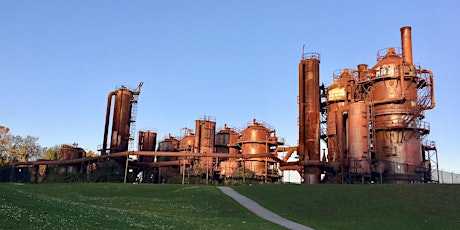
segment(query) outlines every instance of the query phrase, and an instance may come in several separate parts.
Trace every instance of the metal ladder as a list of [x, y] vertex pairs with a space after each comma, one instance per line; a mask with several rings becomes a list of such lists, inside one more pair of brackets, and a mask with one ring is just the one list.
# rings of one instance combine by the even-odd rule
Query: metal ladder
[[368, 114], [369, 134], [369, 157], [371, 157], [370, 155], [375, 152], [375, 121], [374, 104], [372, 98], [373, 97], [369, 94], [367, 98], [368, 110]]
[[131, 100], [130, 102], [131, 104], [131, 117], [130, 122], [129, 141], [129, 145], [128, 150], [131, 151], [135, 151], [134, 146], [135, 140], [134, 142], [135, 137], [136, 127], [137, 109], [138, 95], [134, 95]]

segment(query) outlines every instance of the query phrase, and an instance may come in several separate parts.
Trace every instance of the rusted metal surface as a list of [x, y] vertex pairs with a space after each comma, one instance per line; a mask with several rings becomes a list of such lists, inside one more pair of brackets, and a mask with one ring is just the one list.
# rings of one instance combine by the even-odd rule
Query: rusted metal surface
[[134, 166], [147, 167], [155, 168], [153, 167], [161, 167], [176, 166], [189, 165], [191, 164], [191, 160], [189, 159], [179, 159], [181, 160], [176, 160], [157, 162], [134, 162], [130, 163]]
[[411, 27], [405, 26], [407, 27], [403, 27], [400, 29], [401, 33], [402, 50], [402, 54], [404, 61], [407, 65], [411, 65], [413, 64], [412, 49], [412, 42]]
[[170, 134], [166, 138], [159, 142], [158, 151], [163, 152], [174, 152], [179, 151], [179, 140], [175, 137]]
[[[109, 93], [102, 151], [101, 156], [88, 158], [68, 152], [62, 155], [59, 161], [18, 162], [15, 166], [38, 165], [60, 165], [66, 170], [65, 166], [74, 166], [83, 162], [93, 162], [108, 158], [118, 158], [123, 159], [129, 155], [138, 155], [141, 161], [133, 164], [143, 167], [177, 166], [183, 164], [206, 169], [207, 179], [212, 171], [219, 173], [221, 178], [230, 177], [240, 167], [253, 171], [256, 177], [261, 178], [278, 177], [277, 167], [283, 170], [297, 170], [302, 176], [304, 183], [313, 184], [320, 183], [321, 173], [329, 183], [355, 183], [373, 180], [379, 176], [381, 181], [395, 183], [408, 183], [414, 181], [429, 181], [430, 155], [421, 140], [430, 132], [430, 125], [424, 121], [424, 110], [433, 109], [435, 105], [433, 73], [413, 64], [411, 27], [402, 27], [401, 31], [401, 48], [389, 48], [378, 51], [376, 64], [370, 69], [367, 64], [359, 64], [356, 70], [343, 69], [333, 74], [333, 83], [327, 87], [320, 86], [319, 79], [320, 55], [315, 53], [303, 53], [299, 66], [299, 139], [298, 146], [290, 147], [279, 146], [284, 142], [277, 138], [275, 129], [262, 122], [252, 120], [242, 132], [226, 126], [216, 134], [216, 123], [214, 118], [205, 116], [196, 121], [195, 135], [190, 130], [179, 140], [171, 135], [158, 143], [158, 152], [155, 152], [156, 133], [146, 132], [139, 133], [139, 152], [127, 151], [132, 125], [133, 98], [140, 93], [141, 83], [136, 91], [122, 87], [113, 92]], [[327, 141], [327, 157], [320, 158], [320, 137]], [[109, 150], [107, 145], [109, 131], [112, 103], [114, 106]], [[298, 162], [286, 162], [296, 150], [299, 157]], [[165, 156], [166, 162], [153, 162], [154, 156]], [[278, 156], [278, 152], [287, 152], [283, 159]], [[320, 121], [323, 114], [323, 131], [321, 134]]]
[[[313, 53], [308, 54], [303, 54], [302, 59], [299, 64], [299, 139], [298, 152], [300, 162], [307, 162], [311, 160], [320, 160], [320, 99], [319, 76], [319, 67], [320, 59], [319, 54]], [[305, 166], [303, 175], [304, 183], [311, 184], [315, 184], [320, 182], [320, 168]]]
[[344, 164], [347, 147], [347, 137], [348, 115], [351, 93], [355, 83], [348, 69], [344, 69], [336, 76], [332, 76], [336, 80], [328, 87], [327, 94], [327, 126], [328, 148], [328, 160], [330, 163], [331, 167], [336, 168]]
[[86, 155], [86, 152], [81, 148], [73, 146], [67, 145], [63, 145], [60, 149], [60, 155], [59, 159], [65, 161], [65, 160], [69, 160], [81, 158]]
[[218, 131], [215, 137], [215, 152], [217, 153], [221, 153], [238, 154], [239, 150], [237, 144], [236, 144], [239, 138], [240, 134], [233, 128], [227, 127], [226, 123], [223, 128]]
[[[255, 118], [241, 133], [241, 135], [236, 144], [240, 146], [242, 154], [251, 154], [253, 155], [261, 153], [267, 153], [275, 150], [270, 147], [274, 146], [276, 148], [277, 145], [282, 144], [276, 136], [275, 130], [268, 127], [270, 126], [262, 122], [258, 122]], [[266, 157], [264, 158], [252, 158], [249, 160], [242, 162], [245, 168], [250, 170], [254, 172], [256, 177], [262, 177], [267, 178], [268, 174], [273, 175], [273, 170], [269, 172], [269, 168], [270, 169], [274, 162], [272, 159]]]
[[[141, 82], [136, 90], [131, 90], [124, 86], [122, 86], [115, 91], [109, 93], [106, 114], [103, 145], [101, 152], [102, 155], [119, 152], [127, 151], [130, 138], [130, 132], [132, 107], [133, 103], [136, 103], [133, 96], [135, 95], [139, 95], [143, 83]], [[111, 133], [109, 153], [107, 151], [107, 145], [109, 125], [111, 107], [112, 105], [112, 97], [115, 97], [113, 112], [112, 123], [112, 128]]]
[[[85, 156], [86, 156], [86, 151], [81, 148], [74, 146], [66, 145], [62, 145], [60, 149], [60, 153], [59, 160], [64, 161], [72, 160], [81, 158]], [[58, 173], [76, 173], [80, 171], [81, 169], [81, 164], [78, 164], [74, 165], [61, 165], [58, 169]]]
[[229, 159], [229, 160], [221, 162], [219, 167], [220, 173], [219, 173], [221, 178], [225, 177], [229, 178], [228, 177], [234, 176], [235, 171], [240, 167], [238, 163], [235, 159]]
[[350, 161], [349, 166], [349, 173], [354, 174], [370, 174], [370, 166], [371, 160], [369, 144], [369, 131], [368, 110], [367, 106], [365, 102], [361, 101], [362, 102], [356, 102], [349, 104], [349, 142], [348, 157]]
[[[218, 131], [215, 137], [215, 153], [227, 153], [233, 155], [239, 154], [239, 147], [237, 144], [240, 134], [233, 128], [228, 127], [225, 123], [225, 126]], [[220, 178], [226, 178], [234, 176], [235, 171], [240, 167], [239, 163], [233, 158], [222, 158], [219, 164], [219, 172]]]
[[[156, 145], [157, 133], [153, 131], [148, 130], [146, 131], [139, 131], [138, 144], [138, 151], [155, 151]], [[154, 161], [154, 157], [148, 157], [140, 156], [139, 159], [140, 162], [152, 162]]]
[[131, 120], [131, 100], [133, 96], [133, 92], [123, 88], [116, 91], [115, 96], [112, 129], [110, 147], [110, 153], [120, 152], [128, 150], [129, 137], [129, 133]]
[[[215, 118], [208, 116], [203, 116], [200, 120], [196, 120], [195, 139], [195, 152], [202, 153], [209, 153], [214, 152], [215, 133], [216, 125]], [[214, 159], [212, 158], [201, 157], [199, 161], [200, 165], [203, 169], [207, 169], [210, 172], [213, 167], [214, 163]]]
[[130, 155], [147, 156], [159, 156], [182, 157], [199, 157], [222, 158], [247, 159], [266, 157], [270, 157], [274, 155], [271, 153], [247, 154], [232, 155], [223, 153], [206, 153], [184, 152], [166, 152], [144, 151], [126, 151], [107, 155], [103, 155], [95, 157], [86, 157], [75, 159], [62, 161], [60, 160], [41, 160], [33, 161], [17, 162], [14, 164], [15, 166], [30, 165], [51, 165], [72, 164], [76, 164], [84, 162], [94, 162], [98, 161], [102, 159], [116, 158], [125, 157]]
[[411, 32], [410, 27], [403, 27], [401, 30], [402, 54], [396, 53], [395, 49], [390, 48], [384, 58], [377, 63], [373, 68], [376, 74], [371, 91], [374, 105], [375, 127], [375, 137], [376, 149], [375, 156], [376, 160], [394, 162], [398, 164], [385, 164], [387, 177], [394, 178], [396, 183], [406, 182], [407, 175], [414, 175], [415, 172], [402, 169], [399, 164], [408, 164], [418, 166], [423, 163], [421, 152], [421, 134], [418, 129], [414, 129], [417, 124], [409, 124], [404, 121], [410, 117], [419, 117], [421, 114], [412, 114], [418, 102], [419, 86], [419, 79], [412, 63], [412, 51]]
[[195, 135], [192, 131], [191, 129], [183, 128], [184, 132], [184, 136], [182, 138], [179, 143], [179, 151], [194, 151], [195, 145]]
[[422, 137], [429, 133], [429, 126], [424, 123], [422, 111], [434, 108], [433, 74], [429, 71], [413, 65], [411, 27], [402, 27], [401, 32], [401, 42], [402, 50], [397, 48], [390, 48], [379, 51], [377, 55], [377, 64], [369, 70], [366, 64], [358, 64], [358, 69], [350, 72], [344, 70], [341, 75], [333, 77], [334, 81], [328, 88], [327, 113], [328, 163], [337, 175], [348, 177], [349, 183], [354, 183], [359, 178], [363, 183], [365, 179], [370, 179], [372, 173], [377, 174], [385, 180], [396, 183], [407, 183], [417, 177], [419, 169], [426, 161], [421, 152], [422, 147], [421, 142]]

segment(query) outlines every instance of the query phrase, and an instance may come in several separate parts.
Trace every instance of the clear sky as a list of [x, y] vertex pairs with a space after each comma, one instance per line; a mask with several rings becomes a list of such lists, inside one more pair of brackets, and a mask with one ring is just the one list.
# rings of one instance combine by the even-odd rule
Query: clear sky
[[0, 6], [0, 125], [9, 127], [14, 135], [30, 135], [39, 137], [39, 144], [45, 147], [75, 142], [87, 150], [95, 151], [102, 142], [108, 93], [120, 85], [136, 86], [144, 81], [138, 104], [137, 129], [158, 129], [159, 140], [169, 133], [179, 136], [183, 127], [194, 128], [194, 121], [205, 115], [216, 117], [217, 126], [229, 125], [242, 128], [254, 118], [267, 122], [276, 128], [278, 136], [286, 138], [287, 145], [297, 145], [298, 133], [297, 121], [298, 65], [304, 43], [306, 51], [321, 53], [320, 81], [330, 84], [333, 71], [345, 68], [355, 69], [358, 64], [365, 63], [372, 66], [376, 63], [376, 51], [389, 47], [400, 47], [400, 26], [412, 26], [414, 62], [434, 72], [435, 78], [436, 109], [426, 112], [426, 121], [431, 124], [431, 133], [427, 139], [437, 141], [440, 169], [460, 173], [459, 134], [459, 85], [456, 71], [460, 57], [460, 46], [458, 42], [460, 35], [460, 1], [246, 1], [1, 1]]

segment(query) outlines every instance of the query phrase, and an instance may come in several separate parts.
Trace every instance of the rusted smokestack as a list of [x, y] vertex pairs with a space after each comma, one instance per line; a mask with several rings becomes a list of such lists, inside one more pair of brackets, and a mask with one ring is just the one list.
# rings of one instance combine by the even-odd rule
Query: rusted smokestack
[[314, 164], [308, 164], [311, 162], [320, 162], [320, 98], [319, 75], [320, 54], [315, 53], [304, 53], [301, 61], [299, 65], [299, 141], [298, 150], [299, 158], [304, 164], [304, 183], [309, 184], [315, 184], [320, 183], [320, 176], [321, 172], [319, 168], [314, 166]]
[[400, 28], [401, 33], [402, 53], [403, 58], [406, 64], [408, 64], [412, 65], [413, 61], [412, 54], [412, 44], [411, 31], [411, 27], [407, 26]]

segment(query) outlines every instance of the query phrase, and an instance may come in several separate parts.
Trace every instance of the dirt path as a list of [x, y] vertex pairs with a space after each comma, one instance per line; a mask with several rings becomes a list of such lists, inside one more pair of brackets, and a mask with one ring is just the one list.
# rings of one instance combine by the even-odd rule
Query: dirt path
[[218, 187], [223, 193], [229, 196], [235, 200], [246, 208], [260, 217], [289, 229], [298, 230], [312, 230], [312, 228], [297, 223], [284, 218], [266, 209], [257, 203], [250, 199], [246, 197], [241, 195], [231, 188], [229, 187]]

